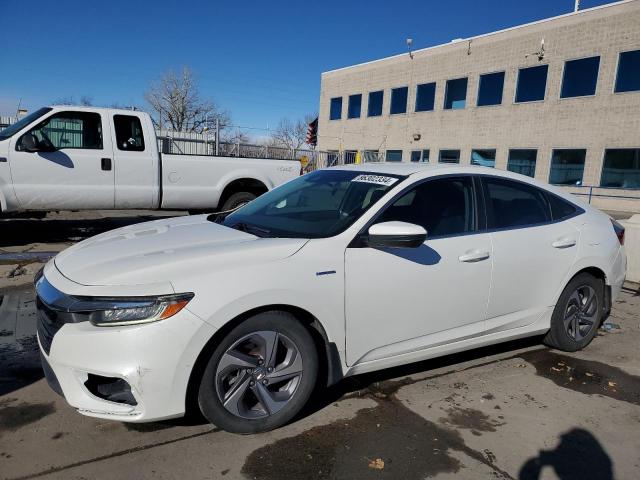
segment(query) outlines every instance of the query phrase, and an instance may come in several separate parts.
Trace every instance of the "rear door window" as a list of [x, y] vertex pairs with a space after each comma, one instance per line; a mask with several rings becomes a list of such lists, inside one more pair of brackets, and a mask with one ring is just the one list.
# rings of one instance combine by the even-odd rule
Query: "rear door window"
[[117, 149], [125, 151], [145, 151], [145, 146], [144, 137], [141, 122], [139, 117], [131, 115], [114, 115], [114, 124], [116, 136]]
[[485, 198], [487, 209], [488, 229], [504, 229], [538, 225], [551, 221], [551, 212], [544, 191], [533, 186], [520, 182], [498, 178], [483, 177], [482, 181], [485, 186]]

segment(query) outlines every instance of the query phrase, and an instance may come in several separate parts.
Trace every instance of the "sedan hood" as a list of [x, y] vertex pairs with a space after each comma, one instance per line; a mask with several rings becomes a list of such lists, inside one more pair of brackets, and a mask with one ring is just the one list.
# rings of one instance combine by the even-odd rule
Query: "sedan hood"
[[176, 278], [184, 278], [190, 274], [203, 271], [236, 267], [250, 262], [261, 263], [282, 259], [292, 255], [306, 243], [307, 239], [262, 238], [208, 221], [206, 215], [173, 218], [137, 224], [107, 232], [78, 243], [57, 255], [54, 260], [56, 267], [66, 278], [83, 285], [137, 285], [172, 281]]

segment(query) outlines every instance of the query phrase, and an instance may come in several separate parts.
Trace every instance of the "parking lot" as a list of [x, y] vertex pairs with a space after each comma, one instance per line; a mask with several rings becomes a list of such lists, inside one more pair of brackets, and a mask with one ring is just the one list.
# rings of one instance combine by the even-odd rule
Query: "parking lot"
[[569, 355], [542, 347], [539, 338], [519, 341], [347, 379], [332, 388], [318, 389], [306, 411], [292, 424], [272, 432], [250, 436], [232, 435], [194, 418], [147, 424], [124, 424], [80, 416], [47, 387], [40, 368], [35, 331], [34, 293], [30, 282], [41, 264], [60, 250], [84, 238], [117, 227], [158, 217], [157, 212], [53, 213], [45, 219], [0, 219], [0, 402], [0, 478], [246, 478], [250, 479], [315, 478], [376, 478], [411, 479], [433, 478], [603, 478], [640, 478], [640, 291], [629, 283], [612, 309], [610, 330], [601, 329], [593, 343], [584, 351]]

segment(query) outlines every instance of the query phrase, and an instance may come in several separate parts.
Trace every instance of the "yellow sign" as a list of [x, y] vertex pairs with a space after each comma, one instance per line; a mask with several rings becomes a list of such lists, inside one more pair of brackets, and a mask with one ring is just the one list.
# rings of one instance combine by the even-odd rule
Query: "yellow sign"
[[355, 158], [355, 162], [356, 164], [360, 164], [361, 162], [361, 155], [360, 151], [357, 151], [356, 154]]
[[300, 161], [301, 166], [302, 168], [306, 168], [309, 162], [309, 160], [308, 156], [304, 155], [305, 156], [301, 156]]

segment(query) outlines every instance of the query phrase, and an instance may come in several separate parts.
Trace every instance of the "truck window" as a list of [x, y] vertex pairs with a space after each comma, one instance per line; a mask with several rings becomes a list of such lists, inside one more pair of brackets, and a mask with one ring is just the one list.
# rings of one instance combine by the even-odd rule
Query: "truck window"
[[114, 123], [116, 135], [117, 148], [120, 150], [131, 151], [144, 151], [145, 149], [144, 139], [141, 122], [138, 116], [122, 115], [114, 115]]
[[30, 133], [36, 136], [38, 142], [48, 146], [52, 146], [56, 149], [103, 149], [103, 143], [101, 117], [98, 113], [88, 112], [60, 112], [53, 115], [34, 128]]

